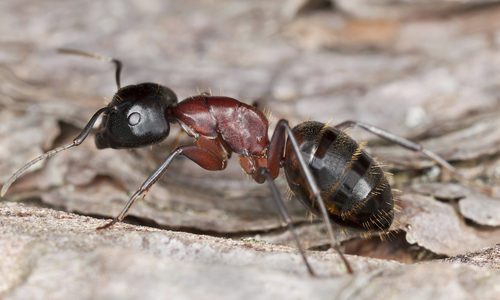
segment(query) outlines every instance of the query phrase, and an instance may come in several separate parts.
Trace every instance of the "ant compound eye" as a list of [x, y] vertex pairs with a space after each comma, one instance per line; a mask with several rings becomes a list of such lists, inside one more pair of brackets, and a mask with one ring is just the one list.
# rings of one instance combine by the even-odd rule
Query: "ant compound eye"
[[134, 126], [141, 122], [141, 117], [140, 113], [136, 112], [134, 112], [128, 116], [128, 122], [130, 126]]

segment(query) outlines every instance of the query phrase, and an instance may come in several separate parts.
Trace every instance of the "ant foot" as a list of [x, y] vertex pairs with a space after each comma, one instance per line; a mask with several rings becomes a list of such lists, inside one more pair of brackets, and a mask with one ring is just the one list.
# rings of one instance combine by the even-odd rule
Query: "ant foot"
[[110, 228], [111, 227], [116, 223], [119, 221], [116, 218], [111, 221], [107, 223], [102, 226], [97, 227], [96, 230], [98, 231]]

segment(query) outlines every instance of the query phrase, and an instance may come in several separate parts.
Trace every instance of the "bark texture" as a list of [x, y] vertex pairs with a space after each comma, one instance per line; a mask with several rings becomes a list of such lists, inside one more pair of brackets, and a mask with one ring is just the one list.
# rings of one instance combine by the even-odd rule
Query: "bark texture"
[[[335, 252], [324, 250], [328, 244], [323, 224], [291, 196], [288, 202], [302, 242], [322, 279], [308, 278], [290, 235], [278, 219], [266, 185], [257, 185], [245, 177], [234, 159], [224, 172], [206, 172], [185, 159], [176, 160], [163, 178], [131, 211], [127, 223], [101, 233], [93, 230], [105, 220], [118, 214], [130, 195], [178, 143], [186, 144], [192, 141], [175, 127], [164, 144], [131, 151], [96, 150], [91, 137], [80, 146], [37, 165], [13, 185], [0, 207], [0, 296], [4, 298], [67, 298], [76, 294], [84, 298], [221, 298], [362, 299], [404, 298], [409, 299], [493, 299], [499, 295], [500, 191], [500, 6], [497, 1], [476, 0], [352, 1], [192, 1], [129, 0], [125, 1], [44, 1], [22, 0], [0, 2], [0, 182], [4, 182], [13, 172], [35, 156], [71, 140], [96, 110], [109, 101], [116, 90], [112, 65], [56, 53], [59, 47], [77, 48], [120, 58], [125, 64], [122, 79], [124, 85], [150, 81], [170, 86], [181, 99], [207, 91], [236, 98], [266, 109], [271, 121], [287, 117], [292, 125], [308, 119], [335, 124], [347, 120], [361, 120], [414, 140], [449, 160], [471, 183], [453, 180], [423, 156], [385, 142], [357, 129], [348, 132], [360, 141], [368, 140], [368, 149], [394, 175], [391, 180], [399, 208], [390, 231], [382, 235], [336, 226], [335, 230], [357, 272], [353, 277], [345, 274]], [[286, 193], [284, 178], [277, 181]], [[476, 186], [489, 186], [489, 194]]]

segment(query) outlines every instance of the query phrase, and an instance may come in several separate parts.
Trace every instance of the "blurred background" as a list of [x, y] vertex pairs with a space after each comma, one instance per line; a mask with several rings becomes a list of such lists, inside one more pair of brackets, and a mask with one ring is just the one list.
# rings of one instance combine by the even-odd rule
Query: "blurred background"
[[[151, 81], [171, 87], [181, 99], [204, 92], [232, 97], [263, 108], [273, 121], [286, 117], [293, 125], [309, 119], [336, 124], [346, 120], [358, 120], [378, 126], [421, 143], [450, 161], [475, 182], [492, 186], [492, 196], [444, 179], [438, 167], [420, 155], [381, 141], [366, 133], [355, 130], [348, 132], [361, 141], [368, 141], [368, 149], [394, 176], [392, 184], [403, 192], [396, 194], [400, 208], [389, 241], [348, 229], [337, 228], [347, 253], [410, 262], [457, 255], [494, 245], [500, 241], [500, 201], [496, 198], [500, 172], [500, 0], [322, 0], [242, 1], [209, 0], [45, 1], [0, 1], [0, 181], [4, 181], [24, 163], [43, 152], [70, 141], [98, 108], [109, 102], [116, 90], [113, 66], [102, 62], [56, 53], [59, 47], [76, 48], [118, 58], [124, 62], [122, 85]], [[155, 227], [240, 239], [262, 240], [280, 244], [293, 244], [276, 215], [267, 186], [259, 186], [245, 176], [234, 158], [224, 172], [207, 172], [187, 160], [179, 159], [143, 201], [133, 207], [127, 222]], [[177, 128], [163, 144], [136, 150], [96, 150], [91, 136], [84, 144], [39, 165], [14, 185], [7, 195], [8, 200], [103, 218], [117, 215], [129, 196], [174, 147]], [[290, 195], [289, 204], [306, 248], [322, 250], [328, 242], [321, 223], [310, 216], [305, 208]], [[286, 182], [282, 177], [277, 183], [286, 191]], [[190, 143], [189, 137], [181, 136], [180, 143]]]

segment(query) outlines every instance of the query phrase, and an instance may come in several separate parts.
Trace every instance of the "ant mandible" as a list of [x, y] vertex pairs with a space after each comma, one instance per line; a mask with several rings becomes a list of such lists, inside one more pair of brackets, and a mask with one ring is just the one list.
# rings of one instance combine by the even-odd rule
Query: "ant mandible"
[[455, 168], [438, 155], [409, 140], [395, 135], [377, 127], [355, 121], [347, 121], [332, 127], [319, 122], [308, 121], [291, 128], [287, 120], [279, 120], [270, 141], [268, 137], [269, 121], [259, 109], [232, 98], [202, 94], [178, 102], [177, 96], [170, 88], [154, 83], [145, 83], [120, 87], [121, 61], [91, 53], [73, 49], [58, 49], [63, 53], [90, 57], [114, 63], [116, 67], [115, 78], [118, 90], [109, 104], [96, 112], [72, 143], [52, 150], [29, 162], [15, 173], [4, 185], [1, 191], [2, 198], [12, 183], [36, 162], [49, 158], [61, 151], [80, 145], [90, 133], [98, 118], [102, 115], [102, 121], [95, 136], [95, 143], [98, 149], [109, 148], [135, 148], [159, 143], [169, 135], [170, 123], [178, 123], [185, 132], [194, 139], [194, 144], [178, 147], [168, 155], [162, 163], [130, 198], [118, 216], [98, 229], [102, 230], [122, 221], [137, 198], [143, 198], [154, 183], [164, 174], [174, 158], [183, 155], [205, 169], [213, 171], [225, 169], [232, 152], [238, 155], [241, 167], [258, 183], [268, 183], [279, 214], [291, 232], [309, 274], [315, 274], [298, 239], [292, 220], [274, 181], [283, 166], [289, 187], [298, 199], [315, 214], [321, 216], [326, 225], [331, 247], [337, 251], [349, 273], [354, 272], [340, 249], [333, 232], [331, 222], [367, 230], [389, 228], [394, 218], [394, 203], [390, 185], [381, 167], [348, 135], [342, 130], [355, 126], [410, 150], [420, 152], [446, 169], [455, 172]]

